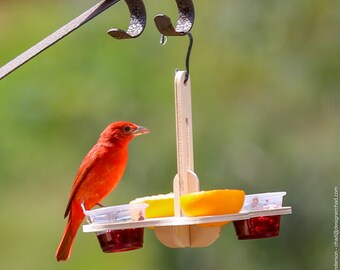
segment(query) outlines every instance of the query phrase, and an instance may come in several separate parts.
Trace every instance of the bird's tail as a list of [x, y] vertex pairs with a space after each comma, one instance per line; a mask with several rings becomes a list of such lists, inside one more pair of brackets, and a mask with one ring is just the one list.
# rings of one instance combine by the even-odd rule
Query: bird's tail
[[55, 257], [56, 257], [57, 261], [66, 261], [71, 256], [72, 248], [76, 234], [84, 218], [84, 214], [81, 212], [75, 211], [75, 213], [71, 212], [61, 240], [59, 245], [57, 249]]

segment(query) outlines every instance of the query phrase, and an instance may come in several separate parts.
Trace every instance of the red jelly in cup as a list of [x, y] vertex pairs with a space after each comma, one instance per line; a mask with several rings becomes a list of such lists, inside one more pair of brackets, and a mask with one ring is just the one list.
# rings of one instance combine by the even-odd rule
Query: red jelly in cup
[[[233, 224], [239, 240], [264, 238], [278, 236], [280, 228], [280, 215], [275, 215], [273, 216], [264, 216], [256, 217], [245, 220], [234, 221]], [[266, 193], [247, 195], [245, 197], [245, 201], [241, 212], [249, 212], [259, 210], [265, 210], [278, 208], [282, 207], [283, 198], [286, 194], [286, 192], [274, 192], [270, 193]]]
[[254, 239], [272, 237], [279, 235], [280, 223], [280, 214], [275, 216], [264, 216], [252, 218], [245, 220], [234, 221], [233, 223], [239, 240]]
[[[103, 251], [107, 253], [122, 252], [138, 249], [143, 247], [144, 232], [144, 228], [129, 228], [127, 229], [107, 230], [102, 232], [98, 232], [97, 235], [98, 240]], [[113, 223], [119, 223], [131, 221], [135, 221], [144, 220], [145, 212], [145, 208], [149, 205], [145, 204], [125, 204], [127, 205], [122, 205], [110, 207], [104, 207], [97, 209], [89, 211], [83, 210], [86, 216], [89, 223], [96, 224]]]
[[138, 249], [143, 247], [144, 228], [131, 228], [133, 229], [111, 230], [105, 232], [97, 234], [97, 237], [103, 252], [110, 253], [119, 252], [123, 252]]

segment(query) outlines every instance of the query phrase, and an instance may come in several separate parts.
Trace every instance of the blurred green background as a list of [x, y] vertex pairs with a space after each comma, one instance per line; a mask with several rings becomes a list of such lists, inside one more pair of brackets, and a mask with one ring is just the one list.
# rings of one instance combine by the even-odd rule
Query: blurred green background
[[[151, 230], [146, 230], [144, 249], [118, 254], [105, 254], [101, 252], [95, 236], [79, 232], [74, 247], [72, 259], [65, 263], [57, 263], [54, 254], [66, 222], [63, 215], [71, 186], [80, 162], [108, 123], [119, 120], [128, 120], [150, 128], [152, 133], [131, 142], [129, 163], [123, 179], [116, 191], [105, 199], [104, 204], [111, 205], [126, 203], [137, 197], [172, 191], [172, 180], [176, 172], [175, 127], [173, 84], [174, 69], [179, 68], [183, 70], [188, 38], [169, 38], [165, 46], [159, 45], [159, 35], [153, 23], [153, 15], [164, 13], [175, 19], [178, 11], [174, 0], [159, 1], [146, 1], [149, 25], [139, 39], [118, 41], [105, 34], [107, 28], [116, 27], [126, 29], [129, 19], [128, 11], [124, 2], [119, 3], [0, 82], [0, 195], [1, 211], [0, 234], [0, 269], [15, 269], [165, 269], [241, 269], [333, 269], [334, 257], [333, 235], [334, 219], [334, 187], [339, 185], [340, 131], [340, 62], [340, 1], [294, 0], [263, 0], [195, 1], [196, 19], [192, 32], [195, 40], [191, 60], [195, 162], [195, 170], [200, 178], [201, 189], [234, 188], [244, 189], [248, 194], [270, 191], [287, 191], [284, 204], [293, 206], [293, 214], [282, 217], [280, 237], [250, 241], [238, 241], [232, 225], [224, 227], [220, 237], [214, 245], [201, 249], [170, 249], [159, 243]], [[0, 1], [0, 65], [4, 64], [94, 4], [93, 0], [79, 0], [37, 1]]]

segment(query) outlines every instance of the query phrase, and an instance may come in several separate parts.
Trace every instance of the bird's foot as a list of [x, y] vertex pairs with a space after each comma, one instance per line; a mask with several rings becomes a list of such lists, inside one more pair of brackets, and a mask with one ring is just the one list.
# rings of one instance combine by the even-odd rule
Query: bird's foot
[[101, 207], [105, 207], [103, 204], [99, 203], [97, 203], [97, 206]]

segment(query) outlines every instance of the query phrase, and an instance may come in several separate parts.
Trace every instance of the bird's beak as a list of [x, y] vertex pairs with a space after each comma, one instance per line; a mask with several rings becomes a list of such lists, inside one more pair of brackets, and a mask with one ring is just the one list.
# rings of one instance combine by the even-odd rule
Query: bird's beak
[[137, 136], [150, 133], [150, 130], [144, 127], [140, 126], [138, 126], [137, 129], [132, 132], [133, 135], [136, 136]]

